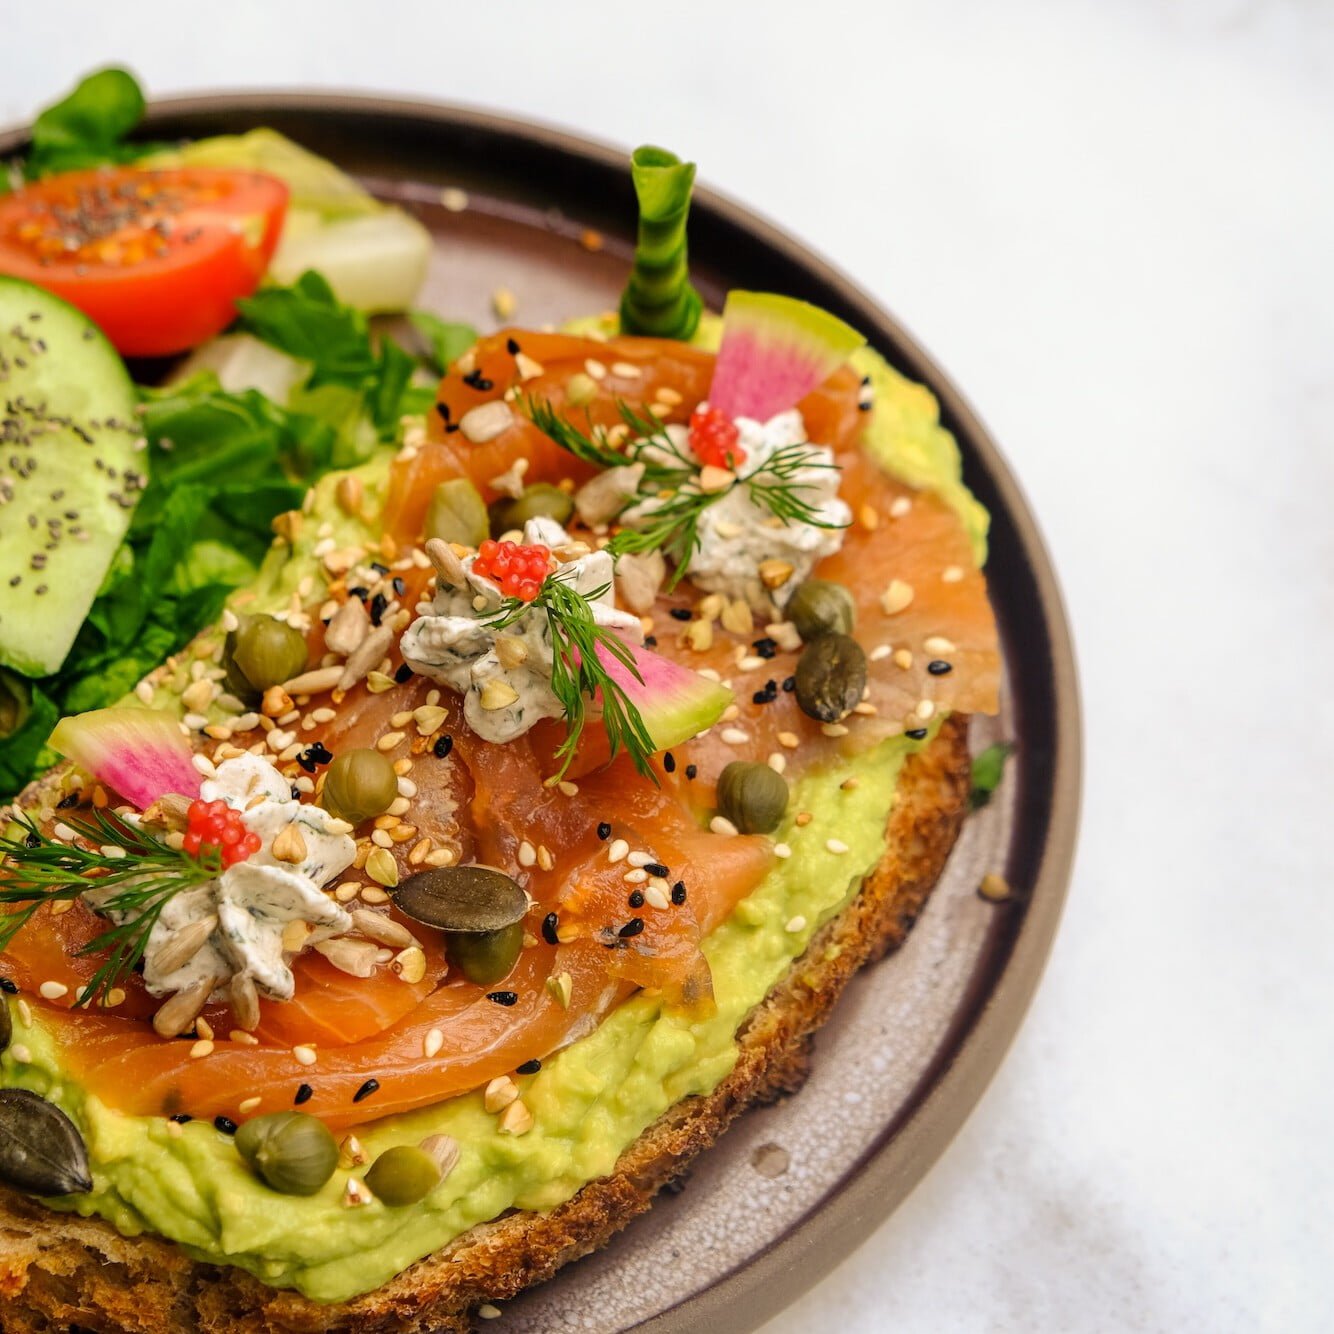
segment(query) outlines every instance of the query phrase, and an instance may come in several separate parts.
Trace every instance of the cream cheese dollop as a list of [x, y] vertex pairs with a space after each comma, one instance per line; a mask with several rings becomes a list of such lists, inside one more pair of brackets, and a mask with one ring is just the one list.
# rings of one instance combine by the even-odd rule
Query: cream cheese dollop
[[[800, 488], [800, 496], [818, 516], [819, 523], [782, 520], [753, 498], [748, 485], [733, 485], [722, 498], [700, 512], [697, 544], [685, 572], [697, 589], [747, 601], [757, 613], [780, 610], [818, 561], [840, 549], [852, 512], [838, 494], [840, 474], [830, 447], [809, 441], [801, 412], [793, 407], [763, 422], [744, 417], [735, 419], [744, 460], [738, 474], [764, 482], [764, 466], [781, 450], [802, 444], [805, 450], [804, 466], [784, 479], [787, 486]], [[619, 522], [633, 528], [644, 522], [664, 503], [655, 497], [628, 508], [620, 515]], [[765, 581], [760, 568], [767, 561], [792, 567], [776, 588]], [[678, 450], [689, 451], [688, 431], [676, 425], [664, 428]]]
[[[475, 554], [461, 559], [462, 584], [451, 584], [441, 575], [431, 608], [404, 631], [400, 646], [405, 661], [414, 670], [464, 695], [464, 718], [477, 735], [488, 742], [505, 743], [525, 733], [541, 719], [563, 717], [564, 707], [551, 688], [553, 652], [546, 612], [539, 608], [525, 613], [501, 632], [485, 623], [505, 599], [498, 584], [475, 570]], [[527, 521], [522, 534], [525, 545], [541, 544], [570, 557], [562, 562], [556, 575], [589, 599], [594, 620], [634, 643], [642, 643], [643, 631], [639, 618], [614, 606], [612, 557], [606, 552], [575, 544], [561, 524], [541, 516]]]
[[[356, 851], [348, 826], [318, 806], [293, 799], [288, 780], [266, 758], [245, 754], [221, 762], [200, 787], [203, 801], [222, 800], [239, 812], [246, 827], [261, 839], [261, 847], [251, 857], [224, 870], [215, 880], [171, 897], [151, 930], [145, 955], [144, 984], [154, 997], [182, 991], [212, 976], [216, 982], [214, 996], [221, 998], [236, 978], [251, 980], [259, 994], [275, 1000], [291, 1000], [295, 983], [283, 945], [284, 927], [297, 920], [313, 927], [305, 945], [348, 932], [353, 924], [348, 913], [321, 888], [353, 863]], [[165, 973], [154, 962], [179, 933], [212, 915], [218, 924], [190, 960]], [[290, 825], [299, 830], [307, 852], [299, 863], [280, 862], [273, 854], [274, 839]]]

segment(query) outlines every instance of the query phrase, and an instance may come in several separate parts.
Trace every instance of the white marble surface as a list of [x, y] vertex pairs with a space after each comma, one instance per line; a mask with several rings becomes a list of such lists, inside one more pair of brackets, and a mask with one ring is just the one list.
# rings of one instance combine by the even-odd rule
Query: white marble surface
[[532, 115], [624, 143], [657, 139], [701, 160], [703, 176], [802, 235], [882, 297], [966, 387], [1022, 477], [1052, 546], [1075, 624], [1087, 709], [1086, 815], [1074, 891], [1048, 975], [1010, 1059], [956, 1143], [894, 1219], [767, 1331], [1123, 1330], [1296, 1331], [1328, 1328], [1333, 1307], [1334, 1156], [1331, 1152], [1334, 729], [1327, 675], [1334, 658], [1334, 447], [1334, 196], [1334, 10], [1317, 0], [1199, 3], [741, 4], [606, 5], [231, 3], [206, 13], [177, 5], [48, 3], [7, 11], [0, 117], [18, 120], [97, 61], [130, 61], [156, 92], [234, 85], [348, 86], [457, 99]]

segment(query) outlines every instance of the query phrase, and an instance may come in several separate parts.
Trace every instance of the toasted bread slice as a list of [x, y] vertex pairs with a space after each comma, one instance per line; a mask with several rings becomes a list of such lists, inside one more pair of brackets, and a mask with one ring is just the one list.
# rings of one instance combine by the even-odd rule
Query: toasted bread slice
[[149, 1236], [126, 1239], [106, 1222], [50, 1212], [34, 1201], [0, 1190], [0, 1331], [31, 1334], [76, 1326], [106, 1334], [152, 1334], [180, 1330], [256, 1334], [338, 1331], [452, 1334], [470, 1329], [469, 1311], [480, 1302], [505, 1300], [604, 1244], [631, 1220], [746, 1108], [799, 1088], [808, 1067], [811, 1038], [856, 969], [900, 946], [939, 877], [966, 813], [970, 779], [966, 717], [948, 718], [933, 741], [904, 765], [889, 823], [888, 851], [848, 907], [814, 937], [808, 950], [749, 1018], [739, 1037], [740, 1057], [731, 1074], [709, 1095], [685, 1100], [665, 1114], [625, 1151], [611, 1176], [588, 1183], [568, 1202], [545, 1214], [514, 1212], [475, 1228], [377, 1290], [347, 1303], [322, 1306], [295, 1293], [268, 1288], [243, 1270], [195, 1262], [168, 1242]]

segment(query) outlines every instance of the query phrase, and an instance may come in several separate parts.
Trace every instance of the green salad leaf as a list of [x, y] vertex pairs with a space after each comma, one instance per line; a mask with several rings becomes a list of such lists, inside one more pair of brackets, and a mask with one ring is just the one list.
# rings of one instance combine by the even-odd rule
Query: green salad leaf
[[988, 746], [972, 760], [970, 806], [974, 811], [988, 804], [1002, 779], [1006, 762], [1015, 750], [1014, 744], [1009, 742], [999, 742]]
[[50, 733], [59, 719], [59, 710], [39, 685], [4, 669], [0, 669], [0, 793], [18, 790], [34, 768]]
[[408, 319], [415, 330], [429, 344], [428, 364], [437, 375], [447, 374], [450, 366], [478, 340], [478, 331], [472, 326], [465, 323], [445, 321], [431, 313], [423, 310], [408, 311]]
[[55, 172], [78, 169], [106, 163], [131, 161], [153, 150], [153, 145], [123, 143], [126, 136], [141, 122], [146, 102], [138, 83], [128, 71], [118, 67], [108, 67], [86, 76], [68, 96], [41, 112], [33, 124], [31, 149], [25, 164], [25, 173], [30, 180]]

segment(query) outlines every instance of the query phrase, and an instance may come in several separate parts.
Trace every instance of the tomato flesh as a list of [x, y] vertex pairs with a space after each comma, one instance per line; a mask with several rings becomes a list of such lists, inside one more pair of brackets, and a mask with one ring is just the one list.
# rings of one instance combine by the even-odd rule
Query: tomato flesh
[[123, 355], [166, 356], [194, 347], [221, 331], [236, 317], [235, 302], [257, 288], [278, 241], [286, 211], [289, 190], [280, 180], [253, 172], [210, 169], [147, 170], [131, 168], [108, 168], [59, 174], [27, 185], [0, 199], [0, 273], [30, 281], [71, 302], [99, 325]]

